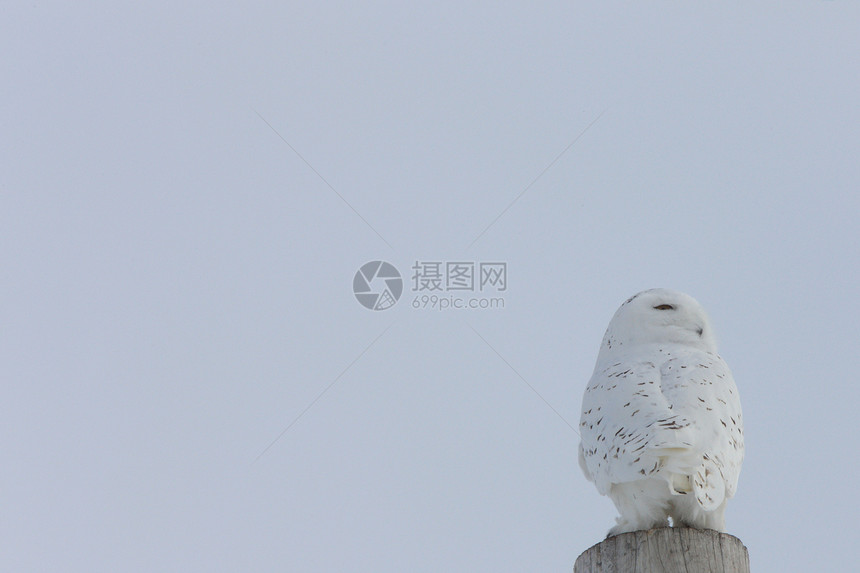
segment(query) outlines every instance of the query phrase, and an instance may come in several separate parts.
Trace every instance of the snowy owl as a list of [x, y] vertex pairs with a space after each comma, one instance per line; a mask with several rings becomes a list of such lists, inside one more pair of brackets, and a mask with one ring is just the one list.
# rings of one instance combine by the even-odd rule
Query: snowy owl
[[725, 503], [735, 493], [744, 453], [741, 405], [729, 367], [718, 354], [715, 341], [705, 310], [690, 295], [666, 289], [653, 289], [636, 294], [621, 305], [610, 322], [602, 342], [593, 374], [584, 393], [580, 429], [579, 464], [588, 479], [594, 482], [600, 494], [610, 496], [620, 515], [608, 535], [671, 525], [725, 531]]

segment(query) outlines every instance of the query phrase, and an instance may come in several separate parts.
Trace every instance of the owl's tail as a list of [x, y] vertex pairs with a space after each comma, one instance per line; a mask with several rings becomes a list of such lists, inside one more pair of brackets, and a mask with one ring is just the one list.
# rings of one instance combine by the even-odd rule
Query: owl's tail
[[659, 460], [660, 474], [666, 479], [671, 495], [694, 495], [699, 505], [706, 511], [711, 511], [719, 507], [725, 499], [725, 481], [719, 469], [719, 465], [697, 446], [691, 422], [682, 416], [676, 416], [669, 419], [658, 421], [649, 453]]

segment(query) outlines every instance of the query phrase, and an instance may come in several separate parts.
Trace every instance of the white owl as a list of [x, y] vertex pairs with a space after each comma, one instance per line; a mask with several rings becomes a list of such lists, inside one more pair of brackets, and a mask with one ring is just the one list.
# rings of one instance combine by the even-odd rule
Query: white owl
[[584, 394], [580, 427], [579, 463], [588, 479], [594, 482], [600, 494], [610, 496], [620, 515], [608, 535], [666, 526], [671, 525], [725, 531], [725, 503], [735, 493], [744, 453], [741, 405], [733, 377], [726, 363], [718, 356], [714, 336], [703, 308], [690, 295], [666, 289], [651, 289], [638, 294], [624, 302], [612, 318], [604, 337], [593, 374]]

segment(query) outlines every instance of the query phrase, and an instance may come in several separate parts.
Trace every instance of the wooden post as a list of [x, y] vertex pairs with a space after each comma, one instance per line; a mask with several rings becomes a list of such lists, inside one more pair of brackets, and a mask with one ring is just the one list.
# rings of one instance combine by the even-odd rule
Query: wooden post
[[591, 547], [578, 557], [574, 566], [574, 573], [683, 573], [687, 572], [716, 573], [750, 573], [748, 550], [739, 539], [733, 536], [715, 531], [686, 528], [665, 527], [646, 531], [636, 531], [611, 537]]

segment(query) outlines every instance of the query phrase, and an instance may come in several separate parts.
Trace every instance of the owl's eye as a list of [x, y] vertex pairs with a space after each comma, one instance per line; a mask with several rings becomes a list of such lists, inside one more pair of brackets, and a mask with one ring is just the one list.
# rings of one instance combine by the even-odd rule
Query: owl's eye
[[673, 305], [665, 304], [662, 304], [655, 306], [652, 308], [659, 310], [674, 310], [675, 307]]

